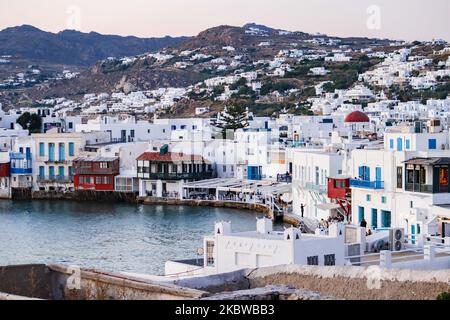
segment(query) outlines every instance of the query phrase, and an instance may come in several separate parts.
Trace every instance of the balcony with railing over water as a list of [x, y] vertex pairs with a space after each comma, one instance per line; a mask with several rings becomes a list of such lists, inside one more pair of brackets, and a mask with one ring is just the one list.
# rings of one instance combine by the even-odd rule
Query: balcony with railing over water
[[354, 179], [350, 179], [350, 187], [353, 188], [360, 188], [369, 189], [380, 190], [384, 189], [384, 182], [382, 181], [374, 181], [364, 180]]
[[54, 175], [56, 176], [38, 176], [37, 178], [37, 182], [41, 184], [52, 183], [57, 183], [68, 184], [73, 183], [74, 180], [72, 176], [58, 176]]
[[31, 153], [30, 153], [11, 152], [13, 153], [10, 153], [10, 159], [11, 161], [10, 166], [10, 170], [11, 174], [20, 174], [27, 175], [32, 174], [32, 157]]

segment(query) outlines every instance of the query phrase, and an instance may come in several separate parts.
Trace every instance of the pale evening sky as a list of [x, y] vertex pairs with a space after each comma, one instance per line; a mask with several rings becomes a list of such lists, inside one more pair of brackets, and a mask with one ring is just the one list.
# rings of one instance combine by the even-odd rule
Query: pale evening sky
[[434, 38], [442, 38], [450, 41], [450, 0], [444, 0], [130, 0], [126, 1], [112, 0], [16, 0], [12, 1], [0, 0], [0, 29], [25, 24], [30, 24], [47, 31], [57, 32], [66, 29], [75, 29], [85, 32], [94, 31], [105, 34], [131, 35], [146, 37], [170, 35], [174, 36], [185, 35], [195, 35], [207, 28], [224, 24], [240, 26], [250, 21], [292, 31], [319, 32], [337, 36], [364, 36], [384, 38], [412, 40], [430, 40]]

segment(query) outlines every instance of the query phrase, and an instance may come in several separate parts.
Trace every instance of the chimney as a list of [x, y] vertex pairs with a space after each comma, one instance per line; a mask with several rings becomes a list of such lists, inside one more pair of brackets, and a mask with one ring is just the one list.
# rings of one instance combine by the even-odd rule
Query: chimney
[[231, 233], [231, 222], [225, 222], [223, 221], [215, 224], [215, 229], [214, 234], [217, 235], [230, 235]]
[[257, 219], [257, 233], [262, 234], [270, 234], [273, 230], [273, 223], [271, 219], [263, 218], [261, 219]]

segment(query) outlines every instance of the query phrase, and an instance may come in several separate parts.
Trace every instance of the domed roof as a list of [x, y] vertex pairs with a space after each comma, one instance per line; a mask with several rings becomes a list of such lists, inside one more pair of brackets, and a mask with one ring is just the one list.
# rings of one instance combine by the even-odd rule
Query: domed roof
[[346, 117], [344, 121], [346, 123], [359, 123], [370, 122], [370, 120], [368, 116], [364, 113], [360, 111], [354, 111], [349, 114]]

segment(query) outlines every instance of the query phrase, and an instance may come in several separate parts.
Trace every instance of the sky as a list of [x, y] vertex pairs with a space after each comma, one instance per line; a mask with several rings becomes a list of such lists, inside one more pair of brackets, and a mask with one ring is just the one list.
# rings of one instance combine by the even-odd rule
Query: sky
[[16, 0], [12, 1], [0, 0], [0, 29], [25, 24], [30, 24], [46, 31], [57, 32], [66, 29], [73, 29], [85, 32], [95, 31], [104, 34], [133, 35], [141, 37], [195, 35], [208, 28], [224, 24], [238, 26], [251, 22], [292, 31], [302, 31], [310, 33], [323, 33], [333, 36], [362, 36], [403, 40], [421, 40], [444, 39], [450, 42], [450, 0], [126, 0]]

